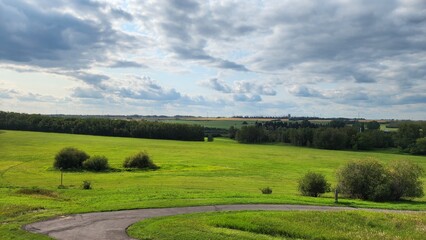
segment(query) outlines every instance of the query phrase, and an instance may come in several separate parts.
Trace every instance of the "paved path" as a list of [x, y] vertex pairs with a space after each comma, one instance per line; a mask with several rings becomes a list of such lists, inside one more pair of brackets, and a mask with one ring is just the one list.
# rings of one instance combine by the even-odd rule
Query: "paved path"
[[296, 210], [303, 211], [327, 211], [358, 210], [389, 212], [411, 212], [409, 211], [398, 211], [375, 209], [360, 209], [345, 207], [315, 206], [301, 205], [244, 204], [246, 205], [223, 205], [209, 206], [187, 207], [169, 208], [147, 209], [127, 210], [121, 211], [103, 212], [79, 214], [64, 216], [45, 221], [34, 223], [24, 226], [24, 229], [31, 232], [45, 234], [57, 239], [64, 239], [69, 240], [76, 239], [80, 240], [87, 239], [103, 239], [131, 239], [126, 232], [127, 227], [139, 221], [144, 219], [162, 216], [167, 216], [190, 213], [224, 211], [251, 210], [269, 210], [292, 211]]

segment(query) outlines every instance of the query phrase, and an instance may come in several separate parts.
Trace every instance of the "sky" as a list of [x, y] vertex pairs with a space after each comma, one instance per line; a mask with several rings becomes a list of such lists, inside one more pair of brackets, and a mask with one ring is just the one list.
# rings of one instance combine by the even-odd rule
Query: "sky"
[[220, 0], [216, 1], [170, 0], [111, 0], [105, 1], [83, 0], [0, 0], [0, 110], [18, 112], [50, 114], [111, 114], [223, 116], [278, 116], [359, 117], [373, 119], [426, 119], [426, 0], [329, 0], [325, 1], [305, 0], [248, 0], [242, 1]]

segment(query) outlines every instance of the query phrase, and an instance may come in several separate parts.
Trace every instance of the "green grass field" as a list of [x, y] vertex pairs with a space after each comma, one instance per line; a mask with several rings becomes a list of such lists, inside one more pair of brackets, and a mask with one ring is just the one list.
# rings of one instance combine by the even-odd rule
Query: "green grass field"
[[[73, 213], [141, 208], [240, 203], [284, 203], [326, 205], [334, 205], [332, 194], [327, 194], [319, 198], [301, 197], [297, 190], [297, 180], [309, 170], [324, 173], [332, 184], [335, 184], [335, 170], [342, 165], [351, 160], [370, 158], [385, 162], [397, 159], [408, 159], [421, 165], [426, 169], [426, 158], [422, 157], [381, 152], [332, 151], [281, 145], [248, 145], [240, 144], [228, 139], [217, 139], [213, 142], [190, 142], [93, 136], [17, 131], [3, 131], [0, 135], [0, 236], [5, 239], [41, 239], [45, 237], [27, 233], [19, 228], [24, 224], [57, 215]], [[108, 173], [68, 172], [64, 174], [64, 184], [68, 189], [56, 189], [60, 182], [60, 173], [52, 168], [53, 157], [62, 147], [73, 146], [81, 149], [92, 155], [104, 155], [108, 157], [111, 166], [117, 170]], [[346, 199], [341, 199], [340, 204], [358, 207], [426, 210], [426, 197], [417, 200], [392, 203], [376, 203], [365, 201]], [[141, 150], [147, 150], [160, 169], [156, 171], [125, 171], [121, 166], [124, 158]], [[48, 194], [27, 194], [17, 192], [23, 188], [37, 187], [53, 191]], [[81, 190], [83, 180], [92, 181], [93, 190]], [[261, 195], [259, 188], [270, 186], [274, 192], [270, 195]]]
[[305, 212], [301, 211], [291, 212], [259, 211], [243, 211], [241, 212], [203, 213], [182, 215], [170, 217], [164, 217], [145, 220], [131, 226], [128, 231], [132, 237], [140, 239], [162, 240], [171, 239], [191, 240], [202, 239], [218, 240], [245, 239], [262, 239], [266, 240], [291, 239], [321, 239], [325, 240], [340, 239], [345, 239], [349, 240], [356, 239], [362, 240], [367, 239], [413, 239], [423, 240], [426, 233], [426, 214], [401, 214], [361, 212]]

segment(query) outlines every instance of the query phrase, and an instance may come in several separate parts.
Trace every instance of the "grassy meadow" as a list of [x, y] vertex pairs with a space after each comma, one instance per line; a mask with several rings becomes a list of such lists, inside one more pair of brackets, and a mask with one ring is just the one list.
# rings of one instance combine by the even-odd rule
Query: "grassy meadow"
[[142, 221], [131, 226], [128, 231], [131, 236], [138, 239], [162, 240], [171, 239], [208, 239], [212, 240], [251, 239], [277, 240], [282, 239], [322, 239], [326, 240], [339, 239], [345, 239], [349, 240], [356, 239], [362, 240], [367, 239], [413, 239], [423, 240], [426, 233], [426, 214], [407, 214], [359, 212], [312, 212], [296, 211], [292, 212], [270, 211], [240, 211], [237, 212], [201, 213], [155, 218]]
[[[297, 180], [309, 170], [324, 173], [331, 184], [335, 184], [335, 169], [352, 160], [371, 158], [384, 162], [400, 159], [408, 159], [419, 164], [426, 169], [426, 157], [395, 154], [391, 152], [363, 152], [323, 150], [274, 144], [250, 145], [240, 144], [228, 139], [217, 139], [213, 142], [192, 142], [79, 135], [16, 131], [0, 131], [0, 236], [5, 239], [43, 239], [47, 237], [30, 234], [20, 229], [23, 224], [63, 214], [142, 208], [241, 203], [276, 203], [334, 205], [334, 200], [331, 192], [319, 198], [301, 197], [297, 190]], [[60, 182], [60, 172], [52, 168], [54, 155], [62, 148], [69, 146], [77, 147], [92, 155], [106, 155], [113, 170], [109, 172], [99, 173], [83, 172], [64, 172], [64, 184], [67, 189], [57, 189]], [[426, 197], [410, 201], [378, 203], [348, 199], [341, 199], [339, 205], [376, 208], [426, 210]], [[124, 158], [142, 150], [146, 150], [160, 169], [155, 171], [126, 171], [122, 166]], [[80, 189], [84, 179], [92, 182], [93, 190]], [[270, 186], [273, 190], [272, 195], [262, 195], [259, 188]], [[47, 191], [31, 191], [34, 186]], [[29, 187], [29, 191], [21, 191]]]

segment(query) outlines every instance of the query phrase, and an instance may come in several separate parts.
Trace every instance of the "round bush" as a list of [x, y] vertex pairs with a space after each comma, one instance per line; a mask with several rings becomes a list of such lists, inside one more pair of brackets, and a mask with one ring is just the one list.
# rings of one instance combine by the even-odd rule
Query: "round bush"
[[72, 147], [66, 147], [61, 150], [56, 154], [54, 162], [54, 167], [57, 169], [61, 169], [65, 170], [72, 169], [81, 169], [82, 167], [82, 163], [89, 158], [89, 155], [85, 153], [85, 152]]
[[140, 152], [132, 156], [126, 158], [123, 164], [124, 167], [126, 168], [130, 168], [149, 169], [154, 169], [158, 168], [152, 161], [150, 157], [147, 153], [148, 152]]
[[373, 200], [377, 201], [386, 199], [390, 195], [387, 175], [386, 170], [381, 163], [375, 160], [363, 160], [359, 161], [351, 162], [339, 169], [337, 174], [339, 190], [343, 193], [348, 195], [353, 198], [359, 198], [365, 200]]
[[90, 171], [104, 171], [108, 169], [109, 169], [108, 160], [105, 156], [93, 156], [83, 162], [83, 168]]
[[300, 191], [302, 195], [307, 196], [317, 197], [321, 194], [330, 191], [330, 184], [328, 184], [324, 176], [324, 175], [317, 173], [311, 172], [307, 172], [299, 181], [299, 191]]

